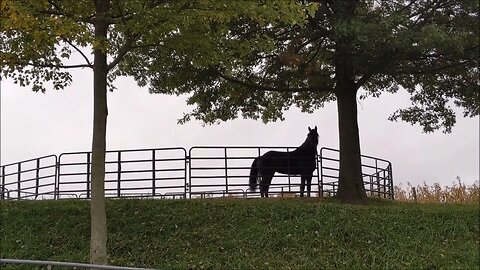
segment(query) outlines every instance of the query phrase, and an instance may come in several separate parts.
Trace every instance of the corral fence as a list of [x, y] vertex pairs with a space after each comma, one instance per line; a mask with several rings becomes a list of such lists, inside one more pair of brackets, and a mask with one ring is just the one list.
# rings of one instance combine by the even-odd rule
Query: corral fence
[[[105, 196], [113, 198], [127, 197], [148, 198], [168, 198], [172, 199], [187, 198], [230, 197], [259, 197], [260, 193], [249, 190], [248, 181], [251, 165], [254, 159], [270, 150], [285, 151], [293, 151], [297, 147], [231, 146], [195, 146], [187, 150], [181, 147], [106, 151]], [[72, 152], [46, 156], [0, 166], [0, 199], [4, 200], [71, 199], [89, 199], [91, 195], [91, 168], [92, 156], [91, 152]], [[362, 171], [365, 188], [369, 196], [394, 199], [392, 168], [390, 161], [374, 157], [362, 155]], [[322, 147], [317, 158], [317, 166], [312, 179], [312, 196], [334, 196], [338, 190], [339, 150]], [[276, 174], [271, 184], [269, 194], [276, 196], [298, 196], [300, 189], [300, 176]]]
[[9, 259], [0, 258], [0, 266], [3, 264], [31, 266], [32, 267], [36, 267], [35, 270], [44, 265], [47, 269], [66, 269], [64, 268], [71, 269], [88, 269], [111, 270], [156, 270], [158, 269], [146, 268], [126, 267], [106, 265], [101, 265], [80, 263], [68, 262], [51, 261], [31, 260]]

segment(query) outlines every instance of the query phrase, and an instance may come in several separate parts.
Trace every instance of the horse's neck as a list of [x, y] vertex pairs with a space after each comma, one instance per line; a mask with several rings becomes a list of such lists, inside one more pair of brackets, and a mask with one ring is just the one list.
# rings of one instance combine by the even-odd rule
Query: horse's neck
[[308, 152], [312, 152], [316, 153], [316, 145], [315, 145], [307, 139], [304, 143], [297, 148], [296, 151]]
[[308, 148], [310, 148], [312, 145], [308, 140], [306, 141], [301, 145], [297, 148], [299, 148], [303, 149]]

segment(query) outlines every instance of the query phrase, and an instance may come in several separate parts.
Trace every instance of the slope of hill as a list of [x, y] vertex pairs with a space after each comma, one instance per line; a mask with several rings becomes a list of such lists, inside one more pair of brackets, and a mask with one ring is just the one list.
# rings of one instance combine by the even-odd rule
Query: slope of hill
[[[370, 205], [346, 205], [326, 200], [289, 198], [285, 199], [206, 199], [184, 200], [111, 200], [107, 201], [108, 227], [109, 263], [113, 265], [158, 268], [163, 269], [395, 269], [478, 269], [480, 264], [479, 245], [479, 205], [419, 204], [376, 202]], [[89, 244], [89, 201], [47, 201], [1, 202], [1, 257], [6, 258], [88, 262]], [[3, 265], [1, 269], [28, 269], [9, 266]]]

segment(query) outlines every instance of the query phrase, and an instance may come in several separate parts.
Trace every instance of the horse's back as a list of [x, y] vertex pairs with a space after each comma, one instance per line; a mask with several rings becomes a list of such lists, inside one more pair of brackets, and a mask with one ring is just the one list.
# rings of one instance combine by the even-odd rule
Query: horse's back
[[298, 153], [292, 152], [287, 152], [273, 151], [273, 150], [267, 152], [260, 157], [260, 161], [262, 170], [266, 171], [277, 172], [285, 174], [300, 174], [309, 173], [313, 172], [316, 166], [315, 163], [315, 155], [298, 155]]

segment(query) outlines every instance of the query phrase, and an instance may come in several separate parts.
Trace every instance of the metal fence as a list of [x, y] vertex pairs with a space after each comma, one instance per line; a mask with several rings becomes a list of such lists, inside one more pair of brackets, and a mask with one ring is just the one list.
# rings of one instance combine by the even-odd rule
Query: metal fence
[[8, 199], [12, 198], [19, 199], [41, 199], [54, 198], [55, 188], [57, 181], [57, 173], [58, 159], [56, 155], [46, 156], [1, 166], [0, 173], [1, 182], [0, 189], [0, 199]]
[[[252, 163], [255, 158], [271, 150], [290, 152], [296, 149], [296, 147], [238, 147], [233, 146], [229, 147], [192, 147], [189, 151], [189, 197], [216, 197], [220, 196], [249, 197], [258, 197], [260, 193], [252, 193], [248, 186], [248, 180]], [[278, 196], [292, 196], [300, 191], [300, 176], [276, 174], [270, 187], [269, 193]], [[314, 174], [312, 180], [312, 190], [314, 194], [318, 194], [318, 188], [319, 178], [317, 165], [317, 169]]]
[[[105, 170], [105, 197], [155, 197], [176, 196], [180, 195], [185, 198], [187, 182], [187, 165], [186, 150], [183, 148], [158, 148], [154, 149], [143, 149], [127, 150], [107, 151], [106, 155]], [[59, 156], [58, 171], [58, 181], [56, 190], [57, 198], [90, 198], [91, 194], [91, 166], [92, 156], [91, 152], [77, 152], [73, 153], [64, 153]]]
[[62, 267], [63, 270], [65, 266], [70, 269], [90, 269], [113, 270], [158, 270], [156, 269], [148, 268], [126, 267], [106, 265], [101, 265], [81, 263], [67, 262], [52, 261], [30, 260], [10, 259], [6, 259], [0, 258], [0, 266], [3, 264], [24, 265], [28, 265], [33, 267], [36, 266], [37, 268], [41, 266], [46, 266], [47, 269], [52, 269], [55, 267]]
[[[259, 193], [251, 192], [248, 187], [248, 179], [251, 165], [254, 159], [270, 150], [285, 151], [293, 151], [297, 147], [231, 146], [195, 146], [187, 150], [181, 147], [106, 151], [105, 197], [178, 198], [233, 197], [258, 197]], [[0, 166], [0, 173], [0, 199], [63, 199], [68, 198], [89, 199], [91, 195], [91, 152], [73, 152], [47, 156]], [[362, 155], [362, 171], [367, 195], [394, 199], [392, 168], [390, 161], [369, 156]], [[320, 149], [317, 161], [317, 167], [312, 179], [312, 196], [332, 196], [337, 192], [339, 164], [338, 150], [324, 147]], [[299, 193], [300, 176], [275, 174], [269, 193], [278, 196], [294, 196]]]
[[[390, 161], [366, 155], [361, 155], [362, 171], [363, 180], [365, 189], [368, 195], [372, 197], [380, 197], [394, 200], [394, 192], [392, 166]], [[320, 168], [320, 181], [319, 185], [322, 195], [320, 196], [331, 196], [336, 194], [338, 188], [339, 170], [339, 150], [325, 147], [320, 150], [319, 160], [321, 161]]]

